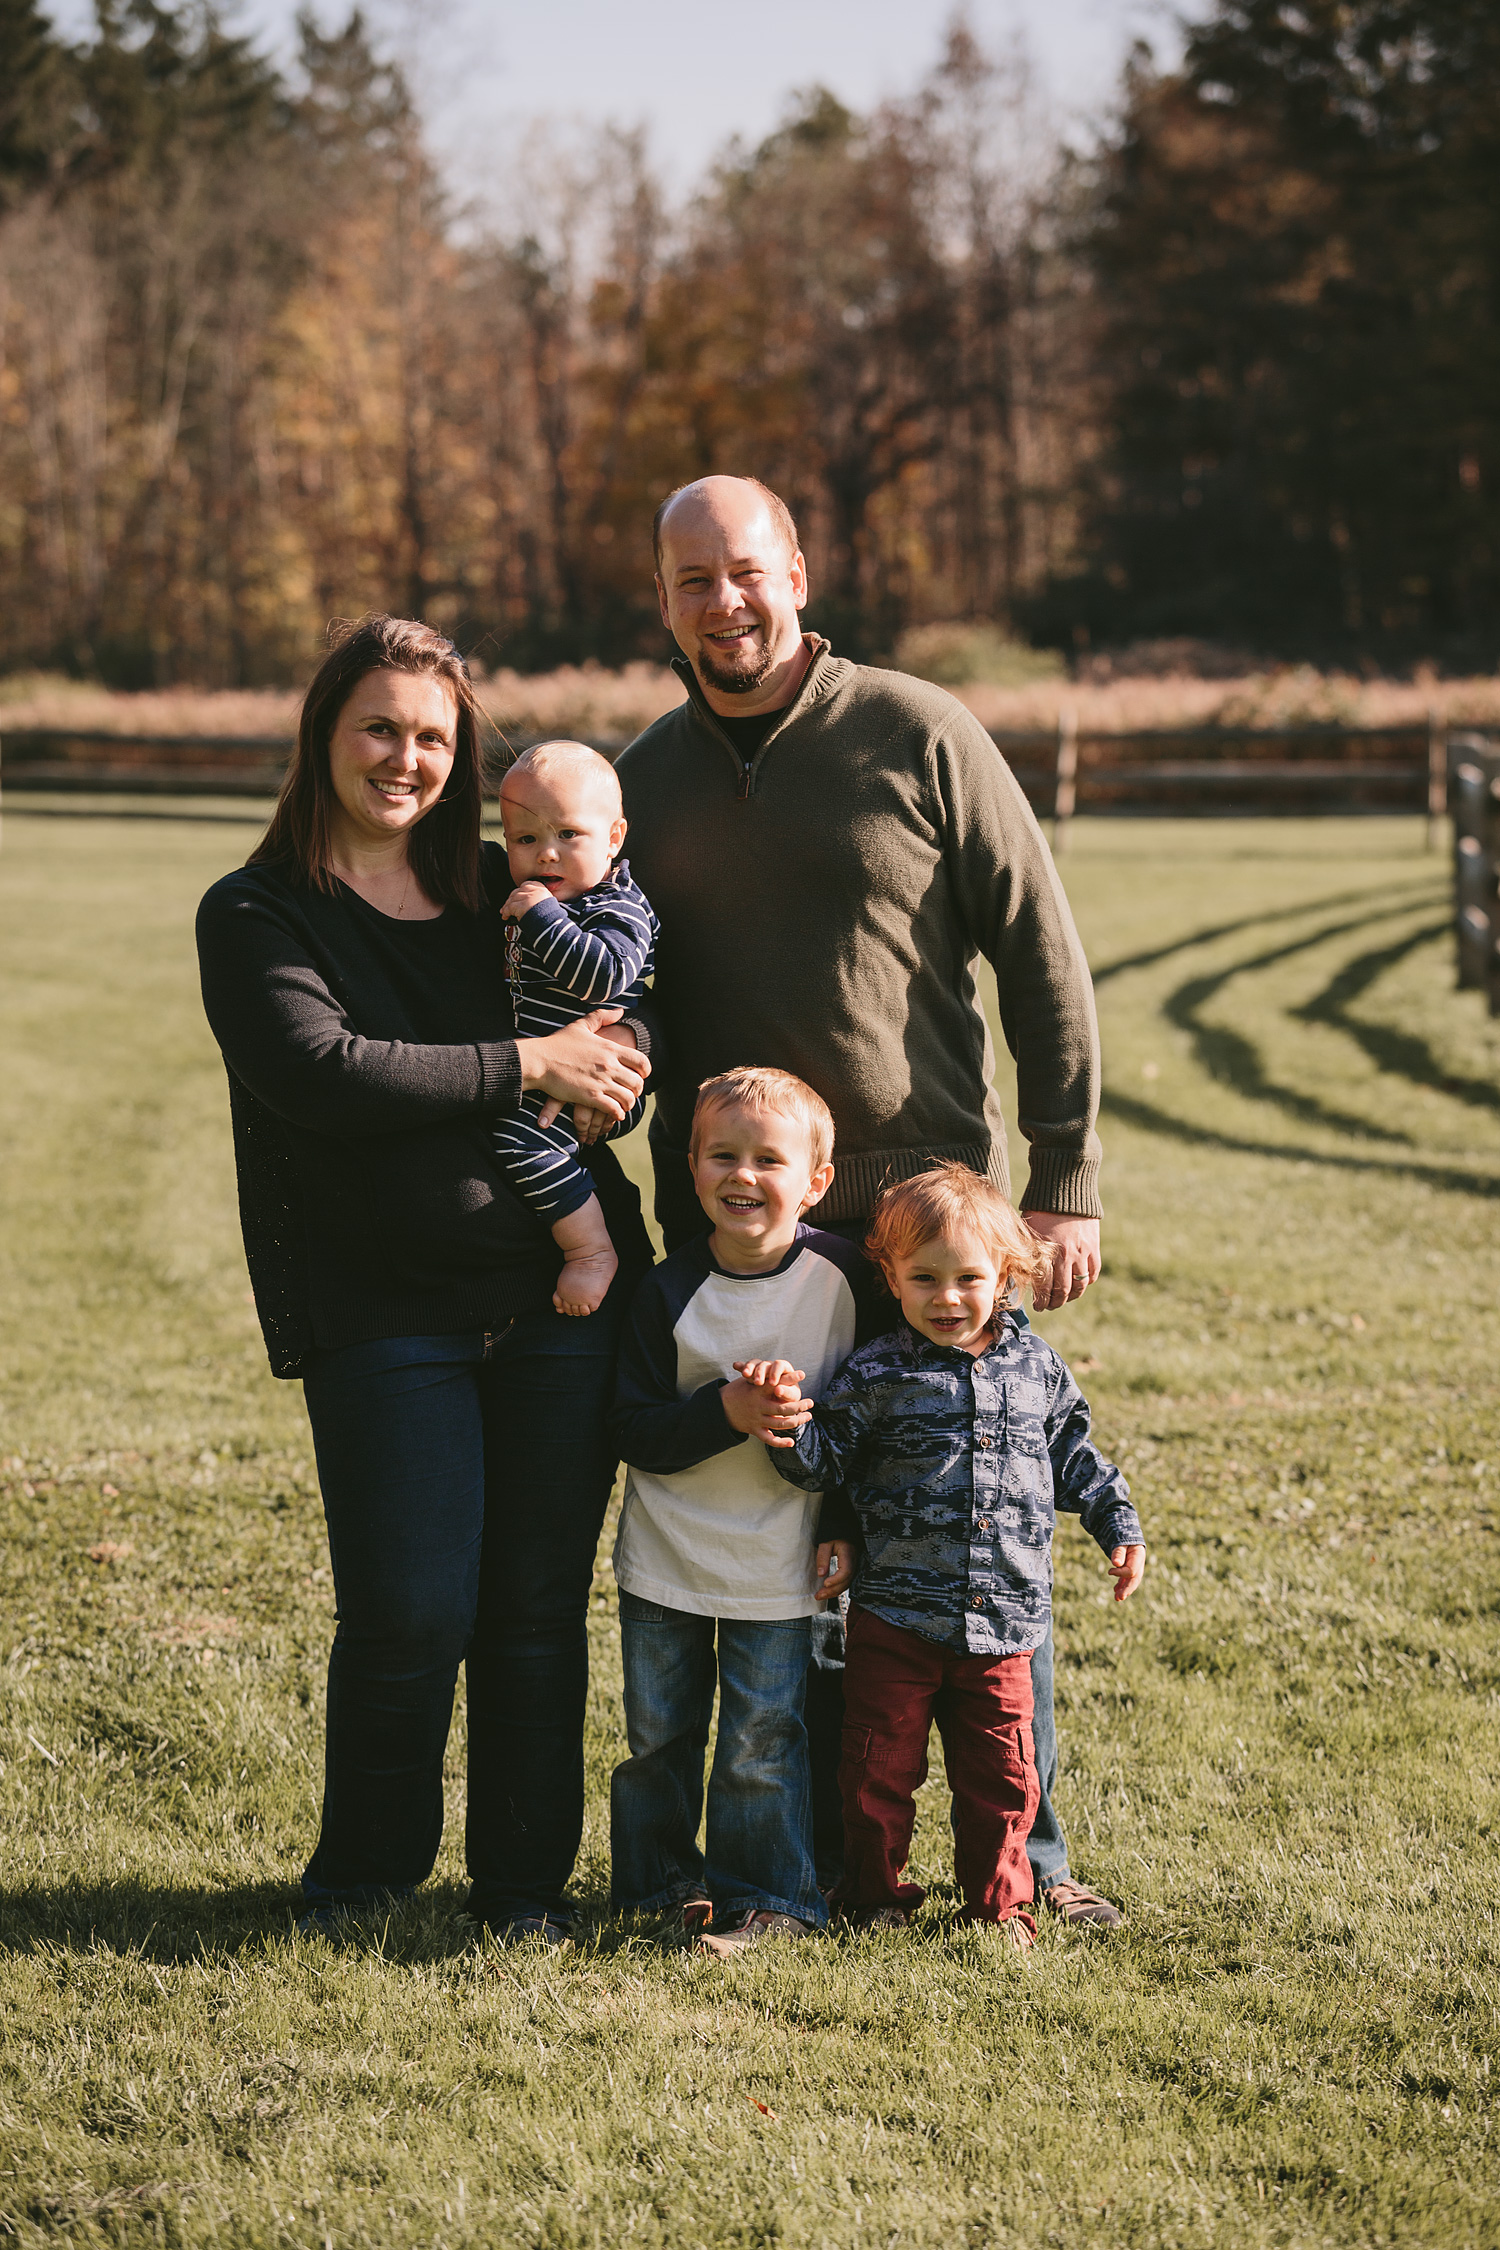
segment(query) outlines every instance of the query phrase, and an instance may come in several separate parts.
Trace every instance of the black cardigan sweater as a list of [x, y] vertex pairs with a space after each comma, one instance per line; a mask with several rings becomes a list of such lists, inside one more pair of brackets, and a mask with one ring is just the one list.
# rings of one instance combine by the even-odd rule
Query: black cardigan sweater
[[[394, 1336], [488, 1329], [549, 1303], [562, 1258], [546, 1227], [507, 1186], [490, 1151], [489, 1120], [515, 1111], [523, 1088], [502, 961], [498, 905], [511, 886], [503, 848], [482, 845], [486, 906], [477, 916], [451, 906], [434, 920], [406, 922], [381, 914], [344, 885], [333, 895], [295, 883], [273, 866], [249, 866], [216, 882], [199, 905], [197, 935], [205, 1010], [228, 1069], [242, 1227], [256, 1306], [274, 1374], [301, 1375], [311, 1350]], [[637, 1195], [607, 1148], [584, 1150], [623, 1269], [642, 1271], [652, 1262]]]

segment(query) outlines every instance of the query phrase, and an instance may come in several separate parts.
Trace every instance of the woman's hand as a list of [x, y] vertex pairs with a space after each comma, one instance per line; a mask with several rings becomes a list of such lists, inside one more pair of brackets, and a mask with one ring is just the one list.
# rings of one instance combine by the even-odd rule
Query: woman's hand
[[630, 1046], [604, 1035], [608, 1027], [619, 1023], [622, 1009], [599, 1010], [544, 1037], [516, 1040], [524, 1090], [541, 1090], [549, 1097], [541, 1113], [541, 1123], [552, 1123], [564, 1106], [578, 1105], [600, 1114], [609, 1125], [622, 1121], [639, 1098], [651, 1064]]
[[[601, 1110], [579, 1103], [573, 1110], [574, 1129], [580, 1145], [590, 1145], [598, 1141], [616, 1120]], [[600, 1035], [634, 1055], [637, 1045], [635, 1031], [617, 1022], [602, 1027]]]

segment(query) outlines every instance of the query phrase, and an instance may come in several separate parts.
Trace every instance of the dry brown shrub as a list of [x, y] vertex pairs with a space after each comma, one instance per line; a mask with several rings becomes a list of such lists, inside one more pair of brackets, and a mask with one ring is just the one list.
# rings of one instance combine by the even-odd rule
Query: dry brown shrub
[[529, 740], [561, 735], [591, 742], [623, 743], [685, 699], [685, 688], [668, 667], [640, 661], [612, 671], [594, 663], [561, 667], [547, 674], [523, 675], [503, 668], [480, 681], [480, 695], [489, 713], [503, 735]]
[[986, 727], [999, 732], [1055, 731], [1064, 706], [1074, 709], [1081, 732], [1128, 733], [1218, 725], [1270, 729], [1315, 723], [1365, 727], [1421, 725], [1432, 710], [1444, 726], [1500, 724], [1500, 676], [1442, 680], [1419, 676], [1411, 681], [1371, 680], [1301, 666], [1228, 679], [1181, 677], [1122, 679], [1103, 684], [1044, 682], [1013, 690], [977, 685], [955, 691]]
[[[1421, 725], [1432, 710], [1444, 726], [1500, 726], [1500, 675], [1441, 680], [1420, 674], [1409, 681], [1373, 680], [1301, 666], [1230, 678], [1140, 677], [1097, 683], [1044, 680], [1016, 688], [977, 683], [954, 691], [986, 726], [1000, 733], [1054, 732], [1064, 706], [1074, 708], [1082, 732], [1127, 733], [1223, 725], [1270, 729], [1310, 723], [1368, 727]], [[125, 693], [49, 676], [31, 675], [0, 681], [0, 733], [39, 728], [185, 737], [261, 736], [289, 740], [295, 732], [299, 693], [291, 689], [208, 692], [182, 689]], [[685, 698], [681, 683], [667, 667], [641, 661], [614, 671], [593, 663], [527, 676], [503, 669], [479, 680], [481, 698], [501, 732], [523, 743], [558, 734], [616, 748]]]
[[255, 737], [289, 740], [294, 736], [301, 691], [283, 689], [208, 691], [180, 688], [126, 693], [54, 675], [14, 675], [0, 682], [0, 744], [8, 732], [38, 729], [186, 738]]

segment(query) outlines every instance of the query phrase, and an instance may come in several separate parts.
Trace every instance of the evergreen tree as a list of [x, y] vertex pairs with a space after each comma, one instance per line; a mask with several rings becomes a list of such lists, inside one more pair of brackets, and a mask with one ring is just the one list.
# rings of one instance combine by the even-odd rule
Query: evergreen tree
[[1500, 15], [1487, 0], [1226, 0], [1190, 38], [1182, 71], [1162, 78], [1138, 55], [1128, 77], [1122, 132], [1105, 166], [1088, 245], [1097, 281], [1110, 435], [1092, 511], [1097, 563], [1088, 595], [1096, 620], [1116, 633], [1195, 632], [1288, 645], [1493, 646], [1500, 610]]

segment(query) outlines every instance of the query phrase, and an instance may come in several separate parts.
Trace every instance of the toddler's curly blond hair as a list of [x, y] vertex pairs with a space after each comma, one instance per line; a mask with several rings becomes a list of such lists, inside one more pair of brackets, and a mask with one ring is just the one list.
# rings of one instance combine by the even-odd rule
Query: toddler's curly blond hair
[[929, 1241], [966, 1235], [981, 1241], [1000, 1270], [999, 1303], [1023, 1287], [1035, 1291], [1051, 1277], [1053, 1251], [1033, 1234], [1019, 1213], [992, 1183], [961, 1163], [949, 1161], [887, 1187], [877, 1201], [866, 1238], [866, 1254], [879, 1265], [894, 1295], [893, 1266]]

